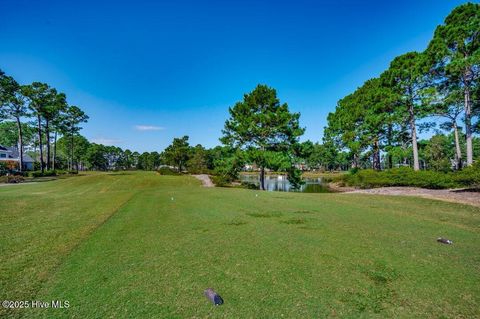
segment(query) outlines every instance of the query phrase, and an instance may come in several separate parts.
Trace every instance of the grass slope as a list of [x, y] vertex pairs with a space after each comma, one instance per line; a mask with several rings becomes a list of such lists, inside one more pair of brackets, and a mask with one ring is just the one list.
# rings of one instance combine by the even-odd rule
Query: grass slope
[[[69, 309], [24, 309], [2, 313], [9, 317], [48, 318], [158, 318], [213, 317], [234, 318], [379, 317], [471, 318], [480, 316], [480, 209], [472, 207], [416, 198], [389, 197], [346, 194], [307, 194], [262, 192], [237, 189], [203, 188], [192, 178], [139, 173], [96, 174], [43, 183], [0, 188], [0, 266], [1, 300], [69, 300]], [[201, 295], [206, 287], [214, 287], [226, 301], [222, 307], [214, 307]], [[435, 240], [440, 235], [456, 241], [452, 246], [438, 244]]]

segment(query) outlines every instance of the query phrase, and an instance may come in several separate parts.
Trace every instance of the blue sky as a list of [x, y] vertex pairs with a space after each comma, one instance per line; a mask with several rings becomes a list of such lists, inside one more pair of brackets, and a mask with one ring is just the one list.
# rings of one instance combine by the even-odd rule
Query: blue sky
[[303, 140], [321, 141], [327, 114], [334, 110], [337, 100], [350, 93], [368, 79], [381, 73], [395, 56], [411, 51], [424, 49], [437, 26], [453, 8], [465, 1], [430, 0], [426, 1], [249, 1], [120, 1], [62, 1], [0, 0], [0, 68], [23, 84], [38, 81], [45, 82], [67, 94], [69, 103], [80, 106], [91, 117], [82, 132], [89, 140], [139, 151], [161, 151], [177, 136], [189, 135], [192, 144], [200, 143], [208, 147], [218, 145], [222, 127], [228, 116], [228, 108], [260, 83], [276, 88], [281, 101], [288, 103], [292, 111], [301, 112], [301, 125], [307, 128]]

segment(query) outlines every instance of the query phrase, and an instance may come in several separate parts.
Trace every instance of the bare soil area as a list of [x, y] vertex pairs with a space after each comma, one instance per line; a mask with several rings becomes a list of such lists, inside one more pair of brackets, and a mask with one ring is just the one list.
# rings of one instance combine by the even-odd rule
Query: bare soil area
[[459, 203], [480, 207], [480, 190], [464, 189], [452, 189], [444, 190], [426, 189], [411, 187], [381, 187], [383, 188], [365, 189], [346, 189], [344, 193], [348, 194], [355, 193], [367, 194], [382, 195], [405, 196], [414, 196]]
[[196, 175], [191, 175], [201, 181], [204, 187], [213, 187], [215, 186], [211, 180], [209, 176], [210, 175], [204, 174], [200, 174]]

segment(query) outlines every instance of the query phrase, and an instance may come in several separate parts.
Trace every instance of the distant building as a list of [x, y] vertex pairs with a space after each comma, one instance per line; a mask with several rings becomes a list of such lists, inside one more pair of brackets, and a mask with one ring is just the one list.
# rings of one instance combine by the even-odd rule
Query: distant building
[[245, 164], [243, 168], [244, 171], [258, 171], [259, 169], [257, 165], [255, 164]]
[[[12, 163], [16, 163], [17, 168], [19, 165], [20, 159], [19, 152], [17, 147], [6, 147], [2, 145], [0, 145], [0, 161]], [[23, 169], [26, 170], [33, 170], [34, 166], [34, 160], [28, 155], [24, 153], [23, 156]]]

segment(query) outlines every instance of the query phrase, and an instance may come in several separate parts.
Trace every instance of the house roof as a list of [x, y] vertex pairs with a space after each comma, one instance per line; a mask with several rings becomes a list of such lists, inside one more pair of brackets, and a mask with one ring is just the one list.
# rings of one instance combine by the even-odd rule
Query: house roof
[[[19, 158], [19, 152], [17, 148], [18, 147], [8, 147], [1, 145], [0, 146], [0, 151], [4, 151], [7, 152], [7, 158], [5, 159], [18, 160]], [[24, 153], [23, 156], [23, 162], [26, 163], [31, 162], [33, 163], [34, 161], [29, 155]]]

